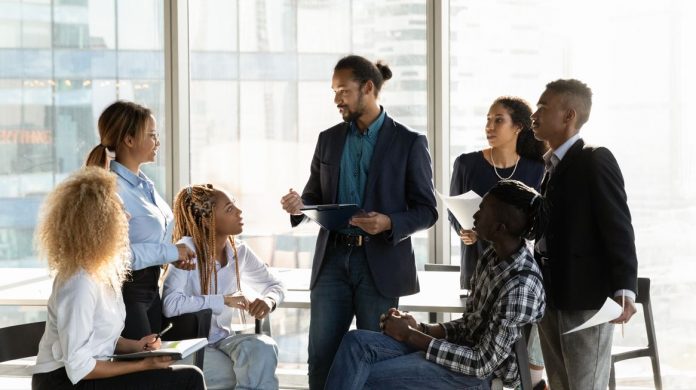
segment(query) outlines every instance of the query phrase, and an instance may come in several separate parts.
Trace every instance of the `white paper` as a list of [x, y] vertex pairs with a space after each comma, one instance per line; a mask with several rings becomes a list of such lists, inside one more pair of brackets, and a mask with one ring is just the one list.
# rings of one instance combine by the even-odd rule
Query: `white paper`
[[592, 317], [584, 323], [573, 329], [564, 333], [564, 334], [568, 334], [573, 332], [591, 327], [605, 323], [613, 320], [619, 317], [623, 311], [621, 306], [611, 298], [607, 297], [606, 301], [600, 310]]
[[472, 191], [469, 191], [463, 194], [456, 196], [446, 196], [436, 191], [437, 196], [452, 213], [462, 228], [468, 230], [473, 227], [473, 215], [477, 212], [482, 199], [479, 195]]

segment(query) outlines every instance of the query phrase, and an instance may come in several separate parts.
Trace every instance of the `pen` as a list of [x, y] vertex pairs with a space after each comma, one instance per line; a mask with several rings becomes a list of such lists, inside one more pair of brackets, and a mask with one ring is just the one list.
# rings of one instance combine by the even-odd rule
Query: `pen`
[[[625, 309], [625, 290], [623, 290], [622, 293], [622, 314]], [[621, 331], [622, 339], [624, 336], [624, 325], [625, 321], [622, 321], [621, 326]]]
[[163, 335], [167, 332], [173, 327], [173, 323], [169, 323], [169, 325], [158, 333], [157, 333], [155, 341], [158, 339], [160, 339], [162, 335]]

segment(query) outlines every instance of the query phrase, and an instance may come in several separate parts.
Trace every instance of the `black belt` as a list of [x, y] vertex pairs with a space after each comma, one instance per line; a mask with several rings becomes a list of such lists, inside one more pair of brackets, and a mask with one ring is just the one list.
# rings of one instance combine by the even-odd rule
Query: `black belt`
[[359, 247], [363, 246], [367, 242], [369, 238], [367, 236], [359, 235], [348, 235], [340, 233], [334, 232], [330, 235], [330, 240], [336, 245], [340, 245], [350, 247]]

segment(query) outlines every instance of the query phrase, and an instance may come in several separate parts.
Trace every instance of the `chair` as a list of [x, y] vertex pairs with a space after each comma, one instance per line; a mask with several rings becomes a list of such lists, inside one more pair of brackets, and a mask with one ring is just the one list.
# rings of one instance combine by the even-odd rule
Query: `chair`
[[514, 352], [516, 356], [521, 383], [521, 390], [532, 390], [533, 386], [531, 378], [531, 374], [529, 366], [529, 362], [527, 346], [527, 341], [531, 332], [532, 325], [528, 324], [523, 328], [521, 337], [517, 341], [514, 346]]
[[270, 318], [270, 312], [265, 318], [261, 320], [257, 319], [255, 321], [255, 333], [258, 334], [264, 334], [270, 337], [271, 337]]
[[[522, 329], [522, 335], [515, 343], [513, 349], [517, 362], [521, 383], [520, 384], [520, 390], [532, 390], [533, 388], [529, 364], [527, 348], [527, 343], [531, 330], [531, 323]], [[494, 378], [491, 385], [491, 390], [502, 390], [503, 388], [502, 380], [498, 378]]]
[[[211, 327], [212, 309], [204, 309], [197, 312], [184, 314], [170, 318], [162, 317], [162, 324], [172, 323], [174, 325], [171, 330], [166, 333], [162, 336], [162, 340], [167, 341], [171, 341], [194, 338], [207, 338]], [[194, 357], [194, 364], [202, 370], [204, 361], [204, 348], [195, 352]]]
[[460, 267], [459, 265], [451, 264], [443, 264], [429, 263], [425, 263], [424, 266], [424, 270], [427, 271], [435, 271], [456, 272], [460, 272]]
[[638, 278], [636, 302], [643, 306], [644, 320], [647, 334], [648, 346], [641, 348], [637, 348], [626, 351], [612, 353], [609, 387], [612, 390], [616, 390], [615, 371], [615, 363], [625, 360], [641, 357], [648, 357], [651, 359], [655, 389], [662, 390], [662, 385], [661, 376], [655, 331], [652, 312], [650, 296], [650, 278]]
[[4, 328], [0, 328], [0, 345], [3, 345], [0, 349], [0, 362], [2, 362], [34, 356], [38, 354], [39, 343], [44, 333], [46, 324], [45, 321], [18, 325]]

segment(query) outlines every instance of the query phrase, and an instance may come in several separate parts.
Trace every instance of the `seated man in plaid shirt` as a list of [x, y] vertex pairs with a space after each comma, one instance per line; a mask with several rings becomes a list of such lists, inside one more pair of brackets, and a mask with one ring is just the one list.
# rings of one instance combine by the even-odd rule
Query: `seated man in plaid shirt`
[[545, 298], [540, 271], [524, 240], [535, 238], [544, 228], [547, 220], [545, 200], [533, 189], [518, 181], [503, 179], [483, 199], [474, 218], [474, 229], [480, 238], [490, 241], [492, 245], [480, 258], [471, 281], [472, 290], [461, 318], [447, 323], [435, 324], [418, 324], [410, 314], [392, 308], [382, 316], [382, 333], [363, 330], [353, 330], [344, 337], [329, 373], [326, 389], [358, 389], [369, 388], [432, 389], [471, 388], [489, 389], [493, 378], [501, 378], [506, 386], [514, 387], [519, 384], [518, 369], [513, 351], [514, 344], [521, 336], [523, 326], [541, 320], [545, 306]]

